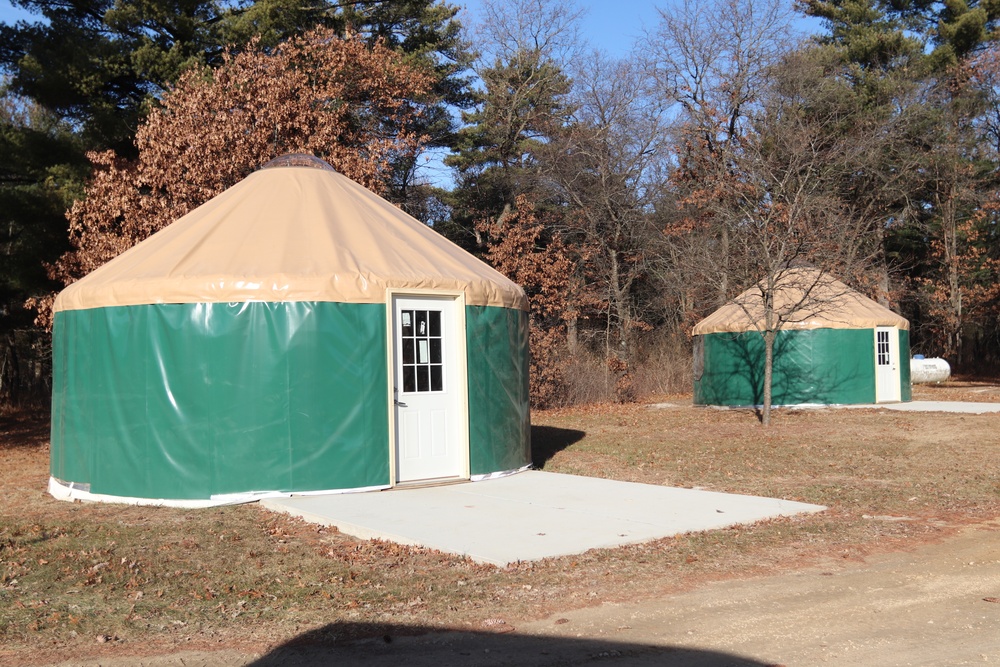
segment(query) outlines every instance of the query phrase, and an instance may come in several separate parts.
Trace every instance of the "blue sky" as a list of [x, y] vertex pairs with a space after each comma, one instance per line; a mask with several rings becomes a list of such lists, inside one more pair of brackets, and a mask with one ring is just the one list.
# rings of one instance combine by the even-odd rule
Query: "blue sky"
[[[648, 0], [586, 0], [578, 4], [589, 9], [584, 19], [583, 30], [589, 40], [597, 47], [608, 51], [614, 55], [625, 55], [635, 37], [639, 36], [644, 23], [651, 26], [656, 22], [658, 16], [655, 7], [667, 3]], [[8, 0], [0, 0], [0, 21], [7, 23], [15, 22], [19, 19], [31, 19], [32, 15], [16, 7]], [[474, 12], [478, 4], [477, 0], [449, 0], [455, 4]]]
[[13, 6], [9, 0], [0, 0], [0, 20], [4, 23], [10, 23], [15, 22], [20, 19], [26, 19], [30, 20], [31, 14]]
[[[586, 10], [582, 25], [582, 33], [592, 46], [607, 52], [614, 57], [626, 56], [636, 39], [642, 35], [644, 28], [654, 28], [659, 18], [656, 7], [669, 5], [671, 0], [579, 0], [578, 4]], [[0, 22], [9, 23], [22, 19], [29, 19], [33, 16], [13, 6], [10, 0], [0, 0]], [[479, 4], [479, 0], [449, 0], [455, 4], [474, 14]]]
[[[577, 4], [585, 10], [581, 27], [582, 36], [589, 42], [591, 46], [606, 52], [613, 57], [623, 57], [627, 55], [634, 42], [643, 35], [643, 29], [654, 29], [659, 20], [659, 15], [656, 8], [670, 5], [669, 0], [662, 0], [658, 2], [651, 0], [578, 0]], [[468, 25], [469, 19], [474, 19], [480, 5], [479, 0], [451, 0], [470, 14], [464, 22]]]
[[[612, 57], [623, 57], [628, 55], [636, 40], [644, 36], [644, 31], [655, 29], [660, 19], [657, 8], [666, 8], [674, 4], [674, 0], [576, 0], [576, 4], [585, 10], [581, 27], [582, 36], [595, 48], [605, 52]], [[798, 15], [793, 24], [797, 30], [804, 34], [819, 32], [820, 24], [818, 20]], [[463, 22], [467, 25], [474, 19], [482, 0], [447, 0], [469, 12]], [[789, 6], [793, 0], [785, 0]]]
[[643, 36], [643, 29], [654, 29], [659, 21], [659, 14], [656, 9], [657, 5], [666, 6], [665, 2], [654, 3], [647, 0], [594, 0], [580, 3], [588, 8], [582, 22], [582, 33], [592, 46], [607, 52], [612, 56], [621, 57], [627, 55], [634, 42]]

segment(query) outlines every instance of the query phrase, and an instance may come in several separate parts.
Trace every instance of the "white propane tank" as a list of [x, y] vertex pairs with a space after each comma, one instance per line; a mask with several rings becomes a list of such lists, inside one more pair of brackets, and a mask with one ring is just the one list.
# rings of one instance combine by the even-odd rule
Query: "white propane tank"
[[915, 355], [910, 361], [911, 379], [912, 384], [934, 383], [946, 381], [950, 376], [950, 366], [946, 360], [939, 358], [925, 358], [921, 355]]

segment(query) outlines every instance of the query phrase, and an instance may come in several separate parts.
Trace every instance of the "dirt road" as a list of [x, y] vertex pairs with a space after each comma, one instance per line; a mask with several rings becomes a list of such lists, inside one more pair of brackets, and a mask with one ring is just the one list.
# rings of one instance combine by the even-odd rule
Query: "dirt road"
[[322, 648], [310, 643], [339, 633], [336, 627], [317, 628], [294, 644], [277, 647], [262, 656], [230, 651], [206, 653], [188, 652], [141, 658], [122, 656], [97, 660], [61, 662], [59, 667], [217, 667], [229, 665], [314, 667], [320, 665], [508, 665], [545, 666], [599, 663], [617, 665], [777, 665], [796, 666], [819, 665], [951, 665], [1000, 664], [1000, 523], [965, 531], [941, 543], [922, 546], [912, 552], [878, 556], [864, 563], [830, 561], [822, 566], [771, 577], [714, 583], [684, 594], [632, 604], [605, 605], [565, 613], [514, 628], [498, 623], [489, 634], [458, 633], [405, 636], [421, 629], [408, 627], [379, 639]]
[[559, 626], [543, 623], [529, 629], [563, 636], [604, 636], [663, 646], [707, 648], [747, 656], [765, 664], [802, 665], [937, 665], [1000, 664], [1000, 532], [968, 531], [958, 537], [911, 553], [879, 557], [866, 564], [850, 564], [748, 581], [736, 581], [710, 585], [687, 594], [635, 605], [605, 606], [564, 615], [570, 621]]

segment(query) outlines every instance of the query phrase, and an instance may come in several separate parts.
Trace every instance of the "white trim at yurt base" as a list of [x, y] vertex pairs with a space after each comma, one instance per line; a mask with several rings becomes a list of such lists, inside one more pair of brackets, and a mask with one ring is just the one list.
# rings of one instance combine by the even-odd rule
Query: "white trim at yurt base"
[[532, 468], [532, 464], [528, 464], [519, 468], [510, 470], [483, 474], [475, 475], [470, 475], [470, 481], [476, 482], [505, 477], [520, 473], [528, 470]]
[[159, 506], [189, 509], [196, 509], [248, 503], [271, 498], [286, 498], [296, 496], [328, 495], [385, 490], [392, 487], [384, 485], [345, 489], [290, 492], [268, 491], [212, 495], [209, 499], [157, 499], [129, 497], [92, 493], [85, 488], [50, 477], [47, 491], [57, 500], [89, 502], [98, 502], [145, 506]]
[[[796, 404], [777, 404], [771, 405], [772, 409], [791, 409], [795, 410], [802, 409], [820, 409], [850, 407], [868, 407], [870, 404], [847, 404], [825, 403], [798, 403]], [[693, 407], [704, 408], [710, 408], [720, 410], [748, 410], [753, 409], [758, 410], [763, 409], [763, 404], [743, 405], [722, 405], [708, 404], [706, 405], [696, 405]]]

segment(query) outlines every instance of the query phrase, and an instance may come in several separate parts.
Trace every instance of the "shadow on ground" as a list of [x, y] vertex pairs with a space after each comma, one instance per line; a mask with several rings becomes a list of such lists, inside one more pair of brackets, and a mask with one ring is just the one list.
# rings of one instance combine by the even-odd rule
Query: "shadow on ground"
[[[254, 661], [247, 667], [315, 667], [331, 665], [434, 667], [455, 665], [466, 666], [503, 666], [546, 667], [561, 665], [584, 665], [593, 663], [634, 666], [749, 667], [769, 667], [764, 663], [730, 654], [695, 649], [675, 648], [601, 639], [529, 636], [512, 632], [504, 634], [494, 633], [442, 632], [438, 629], [415, 626], [398, 626], [378, 627], [345, 623], [330, 625], [305, 633]], [[343, 637], [372, 633], [379, 632], [378, 638], [343, 642]]]
[[546, 426], [531, 425], [532, 462], [535, 468], [541, 469], [547, 461], [551, 459], [555, 454], [578, 442], [587, 434], [583, 431]]
[[50, 424], [48, 411], [23, 409], [0, 415], [0, 449], [38, 448], [47, 444], [50, 436]]

